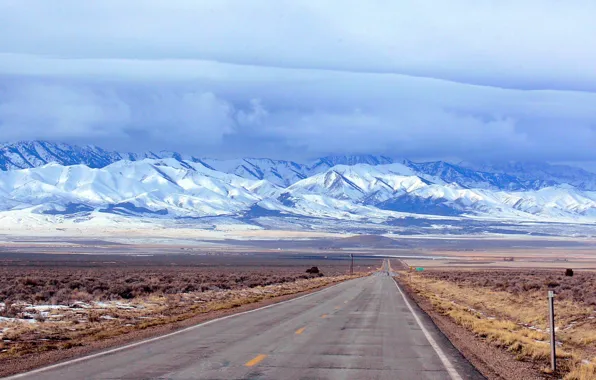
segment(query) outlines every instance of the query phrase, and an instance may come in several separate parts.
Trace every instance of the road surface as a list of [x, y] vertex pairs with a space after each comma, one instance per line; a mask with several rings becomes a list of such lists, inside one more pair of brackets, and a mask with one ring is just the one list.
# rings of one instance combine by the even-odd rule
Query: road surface
[[390, 268], [384, 262], [382, 270], [373, 276], [352, 280], [297, 299], [201, 325], [143, 343], [102, 353], [83, 360], [68, 362], [13, 377], [21, 379], [49, 379], [70, 380], [93, 379], [354, 379], [362, 380], [371, 379], [478, 379], [482, 378], [415, 307], [407, 303], [388, 272]]

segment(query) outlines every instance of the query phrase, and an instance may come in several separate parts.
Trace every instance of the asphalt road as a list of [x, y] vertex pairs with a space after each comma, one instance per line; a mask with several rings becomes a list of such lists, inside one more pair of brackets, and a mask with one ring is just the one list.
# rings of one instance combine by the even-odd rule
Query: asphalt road
[[388, 273], [388, 268], [384, 263], [383, 271], [369, 277], [348, 281], [313, 294], [262, 309], [237, 315], [201, 325], [143, 343], [98, 354], [87, 359], [61, 364], [12, 378], [73, 380], [88, 379], [359, 379], [469, 379], [482, 378], [425, 316], [421, 315], [414, 305], [409, 306]]

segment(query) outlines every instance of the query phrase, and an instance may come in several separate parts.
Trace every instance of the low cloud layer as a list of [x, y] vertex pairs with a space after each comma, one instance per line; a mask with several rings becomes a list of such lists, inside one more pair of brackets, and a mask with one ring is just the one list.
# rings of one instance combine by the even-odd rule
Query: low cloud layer
[[43, 139], [95, 145], [130, 151], [167, 149], [208, 156], [271, 156], [298, 159], [327, 154], [372, 153], [414, 158], [585, 161], [596, 160], [592, 147], [596, 145], [596, 47], [589, 41], [596, 32], [596, 25], [588, 17], [594, 4], [586, 1], [583, 7], [557, 2], [514, 2], [482, 3], [459, 0], [444, 6], [438, 4], [409, 6], [380, 1], [360, 6], [307, 1], [275, 2], [178, 2], [166, 5], [161, 2], [107, 2], [96, 3], [63, 1], [59, 7], [50, 7], [44, 2], [0, 2], [0, 134], [2, 140]]

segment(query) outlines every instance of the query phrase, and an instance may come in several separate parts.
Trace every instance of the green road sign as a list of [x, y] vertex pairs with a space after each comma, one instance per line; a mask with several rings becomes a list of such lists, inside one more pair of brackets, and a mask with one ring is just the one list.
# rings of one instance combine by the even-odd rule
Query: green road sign
[[418, 271], [422, 271], [425, 269], [422, 267], [416, 267], [416, 269], [414, 270]]

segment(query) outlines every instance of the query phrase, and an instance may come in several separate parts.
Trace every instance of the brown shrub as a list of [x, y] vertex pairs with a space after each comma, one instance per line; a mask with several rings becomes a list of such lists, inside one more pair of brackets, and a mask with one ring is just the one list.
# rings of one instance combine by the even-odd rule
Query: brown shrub
[[[306, 274], [304, 266], [295, 266], [285, 267], [281, 266], [211, 267], [132, 267], [124, 268], [101, 267], [89, 268], [64, 267], [56, 268], [32, 267], [0, 267], [0, 300], [9, 304], [15, 301], [31, 303], [71, 304], [76, 301], [128, 299], [151, 295], [164, 295], [223, 289], [237, 289], [285, 283], [318, 276], [316, 274]], [[325, 267], [325, 273], [331, 276], [345, 273], [345, 268]], [[16, 313], [8, 307], [1, 315], [11, 316]]]
[[540, 291], [545, 293], [549, 290], [554, 290], [558, 300], [568, 300], [585, 304], [592, 305], [596, 304], [596, 272], [576, 272], [573, 277], [558, 275], [554, 271], [546, 270], [480, 270], [476, 271], [434, 270], [421, 273], [422, 276], [448, 281], [464, 286], [488, 288], [494, 290], [504, 291], [514, 294], [520, 294], [525, 292]]

